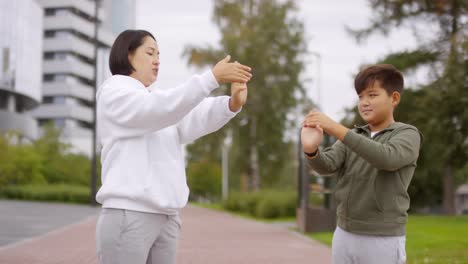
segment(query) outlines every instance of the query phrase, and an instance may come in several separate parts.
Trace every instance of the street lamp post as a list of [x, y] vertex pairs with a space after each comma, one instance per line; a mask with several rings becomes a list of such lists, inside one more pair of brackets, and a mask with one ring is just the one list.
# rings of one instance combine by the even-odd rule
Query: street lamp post
[[222, 198], [224, 202], [227, 199], [228, 195], [228, 187], [229, 189], [228, 180], [229, 182], [228, 171], [229, 167], [228, 164], [228, 158], [229, 152], [228, 154], [232, 141], [232, 131], [229, 129], [227, 132], [223, 142], [222, 149]]
[[323, 111], [322, 107], [321, 82], [321, 57], [320, 53], [312, 51], [312, 52], [309, 53], [311, 54], [315, 57], [317, 61], [316, 66], [316, 82], [315, 80], [316, 86], [315, 84], [317, 91], [317, 107], [322, 111]]
[[94, 20], [94, 74], [93, 93], [92, 110], [93, 114], [92, 121], [92, 145], [91, 156], [92, 154], [91, 162], [90, 197], [90, 205], [96, 205], [97, 203], [95, 199], [97, 190], [97, 167], [96, 144], [96, 139], [97, 135], [96, 126], [96, 100], [97, 80], [98, 64], [97, 66], [98, 44], [98, 26], [99, 28], [98, 18], [99, 0], [95, 0]]

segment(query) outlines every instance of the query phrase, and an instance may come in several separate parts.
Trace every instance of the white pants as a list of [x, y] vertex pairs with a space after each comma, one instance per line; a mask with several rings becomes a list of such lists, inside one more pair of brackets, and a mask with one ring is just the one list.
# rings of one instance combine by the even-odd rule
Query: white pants
[[118, 209], [108, 209], [104, 208], [101, 211], [97, 224], [96, 231], [97, 253], [100, 264], [172, 264], [176, 264], [176, 255], [177, 241], [180, 230], [180, 219], [178, 215], [172, 216], [161, 214], [147, 213]]
[[333, 235], [332, 248], [332, 264], [402, 264], [406, 263], [405, 243], [406, 239], [405, 236], [377, 236], [353, 234], [337, 227]]

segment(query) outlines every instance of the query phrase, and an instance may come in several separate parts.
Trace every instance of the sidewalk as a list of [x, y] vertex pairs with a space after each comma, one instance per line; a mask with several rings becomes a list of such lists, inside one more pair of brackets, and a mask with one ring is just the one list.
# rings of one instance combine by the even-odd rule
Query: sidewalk
[[[310, 263], [325, 264], [331, 262], [331, 250], [325, 246], [279, 226], [263, 223], [234, 216], [227, 213], [191, 206], [187, 206], [182, 213], [182, 230], [178, 253], [178, 264], [248, 264], [253, 263], [284, 264], [288, 263], [303, 264]], [[97, 264], [95, 253], [95, 241], [94, 237], [96, 216], [92, 216], [81, 222], [57, 229], [44, 235], [0, 248], [0, 263], [10, 264], [35, 263], [40, 264], [71, 263]]]

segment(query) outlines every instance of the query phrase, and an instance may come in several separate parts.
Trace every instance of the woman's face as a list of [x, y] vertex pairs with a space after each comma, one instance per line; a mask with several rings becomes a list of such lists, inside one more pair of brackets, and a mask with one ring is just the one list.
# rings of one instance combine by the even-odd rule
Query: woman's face
[[147, 36], [144, 40], [142, 45], [137, 48], [133, 53], [128, 55], [128, 58], [131, 64], [135, 71], [129, 75], [143, 83], [146, 88], [156, 81], [159, 69], [159, 50], [156, 42], [152, 37]]

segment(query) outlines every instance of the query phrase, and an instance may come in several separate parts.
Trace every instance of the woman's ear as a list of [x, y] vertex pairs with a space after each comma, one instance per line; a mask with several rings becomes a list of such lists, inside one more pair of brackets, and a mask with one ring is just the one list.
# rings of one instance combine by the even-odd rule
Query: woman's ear
[[128, 53], [128, 61], [133, 68], [133, 64], [132, 61], [133, 63], [134, 54], [130, 53]]
[[392, 98], [392, 103], [393, 107], [396, 107], [399, 103], [401, 99], [401, 97], [400, 93], [397, 92], [393, 92], [391, 96]]

